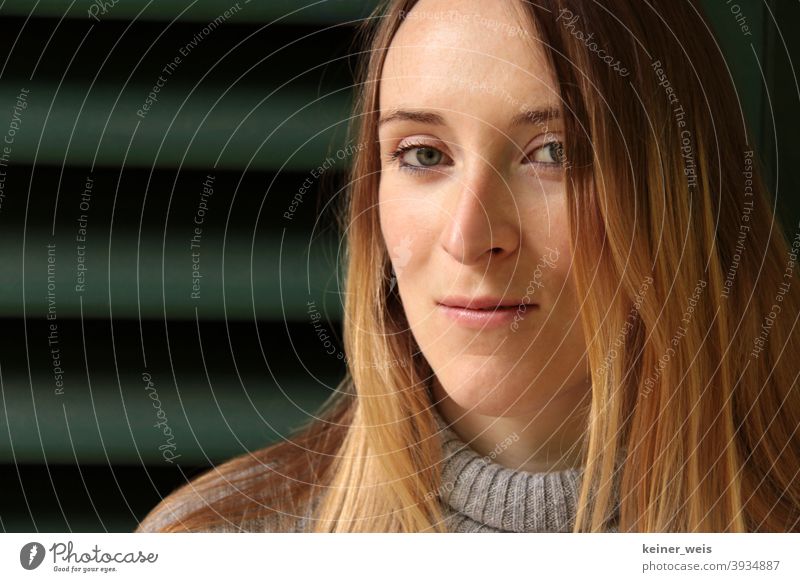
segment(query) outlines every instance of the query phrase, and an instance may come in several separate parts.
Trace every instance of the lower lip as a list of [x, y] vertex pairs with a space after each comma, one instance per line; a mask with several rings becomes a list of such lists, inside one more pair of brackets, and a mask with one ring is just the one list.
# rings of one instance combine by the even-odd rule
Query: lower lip
[[442, 311], [442, 313], [457, 323], [465, 327], [475, 329], [486, 329], [510, 326], [515, 321], [520, 322], [525, 316], [528, 311], [536, 308], [536, 305], [531, 304], [484, 310], [469, 309], [438, 304], [438, 308]]

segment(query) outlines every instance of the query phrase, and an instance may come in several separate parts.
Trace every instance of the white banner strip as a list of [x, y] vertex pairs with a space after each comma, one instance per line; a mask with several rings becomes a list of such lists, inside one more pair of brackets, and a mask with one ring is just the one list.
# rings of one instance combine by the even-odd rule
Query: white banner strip
[[29, 534], [0, 534], [0, 573], [3, 580], [89, 579], [116, 580], [186, 580], [193, 575], [201, 575], [203, 580], [245, 580], [254, 576], [260, 580], [389, 581], [440, 580], [487, 581], [522, 576], [526, 579], [652, 580], [799, 581], [800, 575], [800, 534], [516, 534], [494, 535], [468, 534]]

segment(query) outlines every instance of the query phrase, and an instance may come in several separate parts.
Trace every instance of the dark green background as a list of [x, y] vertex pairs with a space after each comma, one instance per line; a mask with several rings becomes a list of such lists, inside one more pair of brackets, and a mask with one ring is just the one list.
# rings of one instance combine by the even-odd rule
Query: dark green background
[[[279, 439], [313, 412], [341, 378], [339, 246], [330, 203], [337, 199], [347, 158], [312, 183], [291, 221], [283, 217], [294, 195], [315, 168], [344, 145], [354, 62], [353, 22], [368, 14], [371, 2], [332, 0], [307, 7], [303, 1], [239, 2], [240, 10], [184, 56], [144, 119], [136, 115], [162, 70], [211, 21], [235, 4], [227, 0], [120, 2], [94, 21], [86, 15], [93, 2], [77, 1], [67, 15], [60, 0], [41, 1], [32, 15], [29, 1], [7, 0], [0, 11], [0, 134], [8, 127], [18, 92], [28, 88], [28, 104], [12, 146], [0, 215], [0, 314], [2, 318], [0, 444], [0, 528], [4, 531], [129, 531], [170, 490], [207, 466]], [[752, 135], [778, 198], [777, 216], [786, 226], [798, 224], [798, 149], [793, 141], [798, 129], [798, 86], [787, 55], [797, 51], [798, 3], [738, 1], [754, 35], [744, 37], [724, 0], [707, 0], [709, 14], [739, 90]], [[65, 387], [56, 395], [48, 342], [47, 244], [56, 244], [56, 320]], [[215, 176], [201, 240], [201, 299], [191, 299], [191, 258], [189, 244], [204, 179]], [[87, 229], [85, 291], [75, 292], [79, 203], [88, 176], [93, 182]], [[170, 465], [157, 448], [165, 442], [141, 374], [150, 373], [180, 458]], [[336, 354], [320, 340], [306, 306], [313, 299]]]

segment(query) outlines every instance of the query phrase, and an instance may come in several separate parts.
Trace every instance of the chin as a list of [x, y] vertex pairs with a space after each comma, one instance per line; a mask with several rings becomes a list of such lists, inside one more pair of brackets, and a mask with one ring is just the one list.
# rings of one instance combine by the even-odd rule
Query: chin
[[498, 374], [491, 376], [494, 380], [482, 379], [480, 374], [470, 375], [459, 374], [451, 377], [440, 377], [440, 381], [444, 390], [452, 401], [460, 407], [473, 413], [493, 417], [502, 417], [517, 416], [525, 413], [525, 399], [526, 383], [509, 378], [501, 382], [497, 382], [504, 374]]

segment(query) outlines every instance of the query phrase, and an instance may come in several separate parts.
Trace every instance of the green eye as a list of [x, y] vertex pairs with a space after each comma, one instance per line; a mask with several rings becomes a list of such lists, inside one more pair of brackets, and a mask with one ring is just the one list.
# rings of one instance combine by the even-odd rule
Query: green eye
[[397, 162], [401, 170], [413, 173], [422, 173], [437, 170], [439, 166], [447, 165], [449, 160], [448, 156], [438, 149], [429, 145], [421, 143], [408, 143], [410, 144], [400, 146], [393, 152], [389, 154], [387, 160], [390, 162]]
[[415, 148], [416, 154], [416, 159], [422, 166], [434, 166], [440, 164], [442, 157], [442, 153], [433, 148], [427, 147], [421, 147], [419, 148]]
[[554, 141], [545, 144], [541, 147], [536, 149], [531, 159], [533, 161], [538, 163], [555, 164], [563, 164], [565, 161], [564, 147], [562, 142]]

